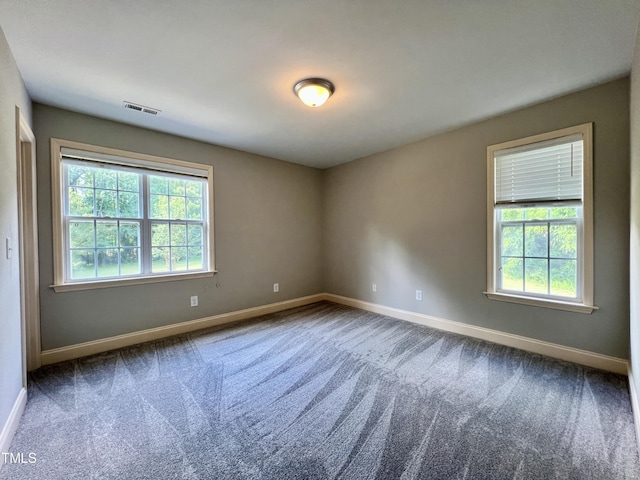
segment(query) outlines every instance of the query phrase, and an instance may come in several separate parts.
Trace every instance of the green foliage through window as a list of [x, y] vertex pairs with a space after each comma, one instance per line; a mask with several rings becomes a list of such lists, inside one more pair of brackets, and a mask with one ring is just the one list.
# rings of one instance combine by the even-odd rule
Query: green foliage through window
[[549, 208], [531, 208], [503, 209], [499, 211], [500, 271], [500, 283], [503, 290], [526, 293], [532, 293], [572, 298], [577, 297], [578, 287], [577, 281], [578, 237], [578, 210], [574, 207], [553, 207]]
[[[204, 180], [171, 174], [157, 175], [146, 171], [96, 163], [68, 161], [64, 165], [66, 197], [64, 206], [68, 252], [68, 267], [67, 278], [74, 280], [198, 270], [205, 268], [206, 184]], [[149, 261], [144, 259], [144, 250], [148, 252]]]

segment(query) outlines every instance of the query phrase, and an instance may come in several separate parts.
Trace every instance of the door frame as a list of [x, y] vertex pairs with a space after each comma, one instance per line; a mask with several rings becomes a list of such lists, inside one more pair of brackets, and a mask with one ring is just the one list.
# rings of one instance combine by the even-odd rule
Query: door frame
[[37, 208], [36, 141], [33, 132], [17, 106], [16, 108], [16, 143], [19, 235], [20, 277], [20, 291], [23, 355], [23, 386], [26, 387], [26, 376], [27, 372], [41, 367], [40, 303], [39, 294], [39, 266], [38, 243]]

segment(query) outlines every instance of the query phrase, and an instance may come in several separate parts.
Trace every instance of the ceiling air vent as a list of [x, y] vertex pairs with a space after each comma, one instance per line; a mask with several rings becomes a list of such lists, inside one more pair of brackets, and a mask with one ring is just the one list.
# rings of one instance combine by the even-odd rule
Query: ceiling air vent
[[161, 110], [136, 104], [127, 101], [123, 101], [123, 106], [125, 109], [129, 109], [143, 113], [144, 113], [156, 116], [157, 115], [161, 112]]

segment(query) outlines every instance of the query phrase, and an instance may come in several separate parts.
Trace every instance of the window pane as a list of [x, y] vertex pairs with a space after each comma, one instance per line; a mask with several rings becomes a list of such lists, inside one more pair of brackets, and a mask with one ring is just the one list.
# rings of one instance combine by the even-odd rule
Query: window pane
[[150, 176], [150, 193], [164, 195], [168, 194], [168, 183], [166, 178], [154, 176]]
[[96, 231], [97, 247], [118, 247], [118, 233], [117, 222], [97, 222]]
[[152, 246], [169, 246], [169, 225], [166, 223], [152, 223]]
[[68, 191], [69, 215], [74, 216], [94, 216], [94, 189], [73, 187], [69, 187]]
[[547, 244], [548, 224], [533, 225], [525, 225], [525, 256], [530, 257], [547, 257]]
[[138, 223], [134, 223], [122, 222], [120, 225], [120, 246], [127, 247], [136, 247], [140, 246], [140, 227]]
[[119, 253], [118, 249], [97, 249], [98, 265], [98, 277], [115, 276], [119, 275]]
[[203, 264], [203, 260], [202, 247], [189, 247], [188, 252], [188, 269], [201, 269]]
[[535, 293], [548, 293], [548, 277], [547, 264], [548, 260], [544, 259], [537, 259], [525, 258], [525, 291]]
[[119, 210], [119, 217], [130, 218], [140, 218], [139, 195], [138, 193], [124, 192], [118, 192]]
[[203, 227], [200, 225], [188, 225], [188, 245], [193, 246], [201, 246], [203, 243]]
[[176, 247], [171, 249], [171, 270], [174, 271], [187, 270], [187, 247]]
[[548, 208], [526, 208], [525, 211], [525, 218], [528, 220], [546, 220], [548, 217]]
[[137, 274], [141, 273], [140, 259], [139, 252], [140, 248], [125, 248], [120, 250], [121, 264], [121, 275], [128, 275]]
[[117, 172], [113, 170], [110, 170], [102, 168], [97, 168], [95, 172], [95, 184], [96, 188], [109, 189], [115, 190], [117, 187]]
[[118, 189], [122, 191], [139, 192], [139, 180], [141, 176], [137, 174], [129, 172], [118, 172]]
[[185, 206], [185, 197], [175, 197], [171, 196], [170, 199], [170, 214], [169, 219], [186, 219]]
[[507, 256], [523, 256], [523, 227], [522, 223], [517, 225], [502, 225], [502, 255]]
[[185, 180], [179, 179], [169, 179], [169, 195], [184, 196], [186, 195], [185, 186]]
[[551, 294], [553, 295], [569, 297], [577, 297], [577, 260], [550, 260]]
[[170, 247], [153, 247], [152, 250], [152, 272], [165, 272], [170, 270]]
[[503, 221], [516, 221], [524, 219], [524, 209], [520, 208], [511, 208], [507, 209], [501, 209], [501, 217]]
[[186, 235], [186, 224], [171, 224], [171, 230], [170, 228], [171, 233], [170, 238], [171, 243], [169, 244], [172, 246], [187, 246]]
[[524, 286], [523, 277], [523, 260], [520, 258], [502, 258], [501, 279], [502, 288], [508, 290], [519, 291], [523, 291]]
[[76, 221], [69, 224], [70, 244], [70, 248], [93, 248], [95, 245], [95, 233], [93, 221]]
[[117, 192], [108, 190], [96, 190], [96, 217], [117, 217]]
[[95, 271], [94, 250], [71, 250], [71, 279], [94, 278], [95, 276]]
[[[147, 169], [146, 163], [134, 157], [129, 165], [123, 154], [123, 164], [106, 164], [88, 159], [82, 161], [73, 157], [62, 147], [61, 175], [64, 187], [61, 219], [66, 227], [63, 232], [64, 260], [63, 277], [68, 280], [75, 280], [129, 276], [146, 276], [153, 273], [174, 271], [200, 270], [207, 259], [204, 242], [207, 235], [207, 180], [182, 174]], [[163, 168], [164, 163], [159, 159], [158, 167]], [[203, 171], [195, 163], [193, 168]]]
[[196, 181], [187, 181], [186, 184], [186, 194], [187, 196], [198, 197], [202, 197], [202, 182]]
[[578, 214], [577, 213], [577, 207], [555, 207], [550, 209], [550, 218], [554, 219], [577, 218]]
[[169, 219], [168, 206], [168, 201], [169, 197], [165, 195], [150, 195], [151, 213], [150, 212], [151, 218], [158, 219]]
[[202, 220], [202, 202], [200, 198], [189, 197], [187, 200], [187, 219], [194, 220]]
[[556, 258], [577, 258], [577, 226], [574, 224], [563, 224], [553, 225], [550, 226], [550, 256]]
[[68, 174], [68, 185], [80, 186], [85, 187], [94, 187], [93, 178], [94, 168], [86, 166], [73, 165], [69, 165], [67, 170]]

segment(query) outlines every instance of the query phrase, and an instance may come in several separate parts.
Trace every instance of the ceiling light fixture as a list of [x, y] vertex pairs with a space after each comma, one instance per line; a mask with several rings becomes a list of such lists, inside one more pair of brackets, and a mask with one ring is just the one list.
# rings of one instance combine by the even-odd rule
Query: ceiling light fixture
[[304, 104], [310, 107], [318, 107], [324, 104], [329, 97], [334, 93], [335, 89], [334, 85], [329, 80], [318, 78], [308, 78], [297, 82], [293, 88], [294, 92]]

